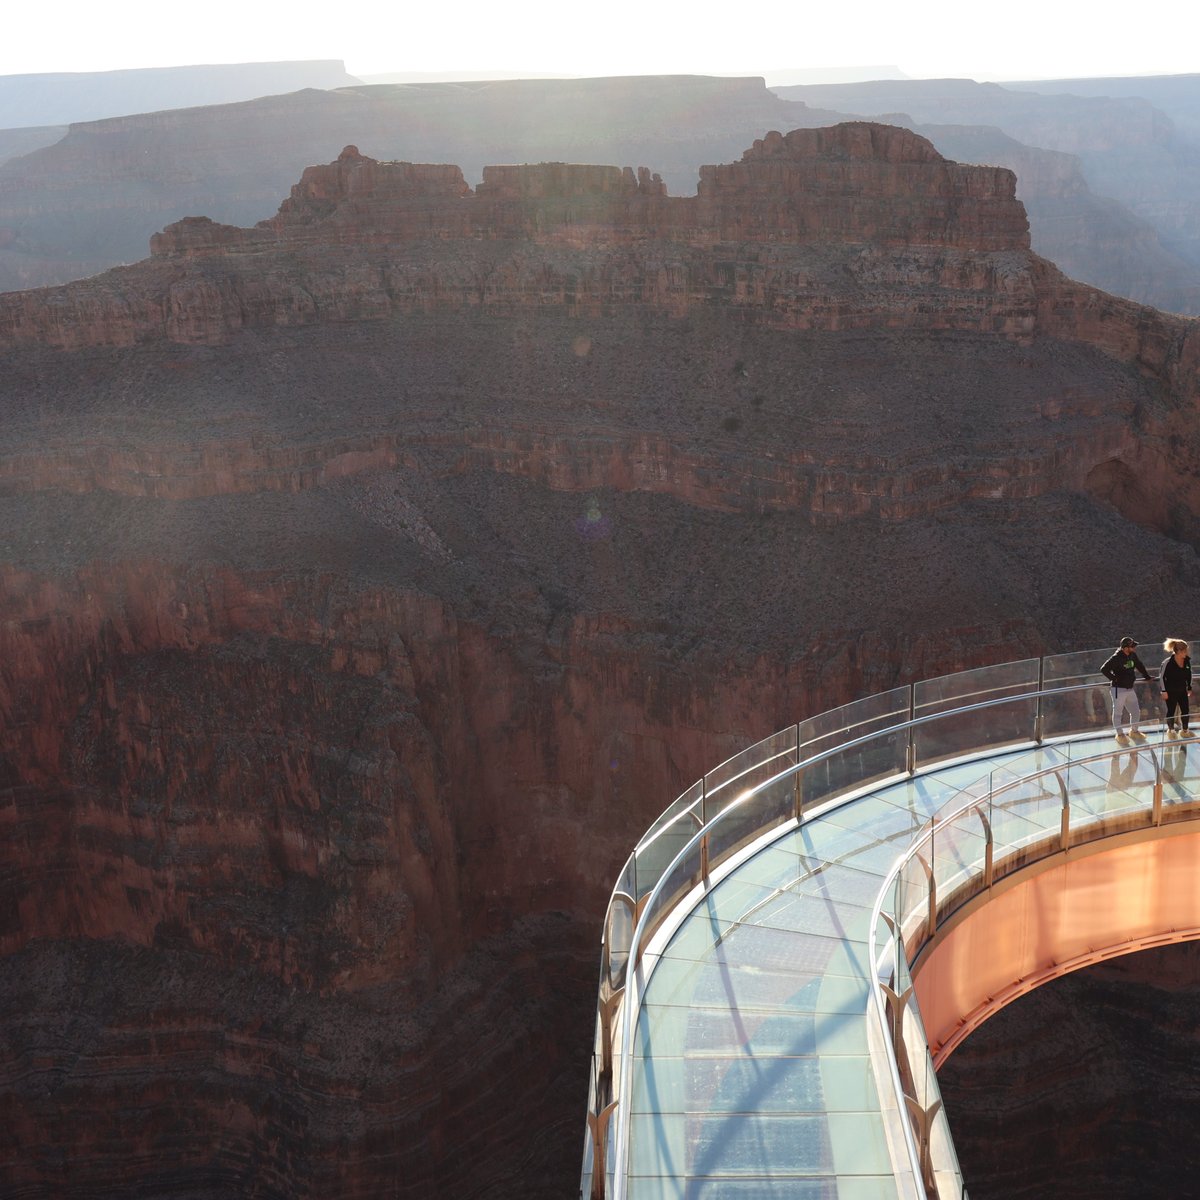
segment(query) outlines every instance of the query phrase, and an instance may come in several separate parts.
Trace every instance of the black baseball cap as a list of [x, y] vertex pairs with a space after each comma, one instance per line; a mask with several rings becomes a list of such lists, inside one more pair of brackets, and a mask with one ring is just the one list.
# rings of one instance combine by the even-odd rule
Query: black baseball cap
[[1124, 649], [1129, 648], [1136, 648], [1138, 644], [1134, 638], [1126, 636], [1121, 639], [1120, 648]]

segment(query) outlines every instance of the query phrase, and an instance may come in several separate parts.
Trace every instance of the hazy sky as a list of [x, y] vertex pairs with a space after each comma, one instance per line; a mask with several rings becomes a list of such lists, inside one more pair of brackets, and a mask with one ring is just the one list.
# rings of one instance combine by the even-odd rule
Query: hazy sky
[[1143, 4], [1015, 0], [1000, 5], [947, 0], [909, 6], [890, 0], [747, 0], [743, 3], [683, 5], [624, 0], [585, 4], [548, 0], [509, 4], [486, 0], [378, 5], [355, 0], [311, 6], [223, 0], [188, 6], [136, 0], [112, 6], [72, 0], [51, 4], [7, 2], [0, 15], [0, 74], [104, 70], [150, 66], [320, 58], [342, 58], [351, 74], [486, 69], [581, 75], [663, 73], [760, 74], [783, 69], [892, 64], [913, 77], [953, 75], [989, 79], [1200, 72], [1200, 5], [1194, 0], [1152, 0]]

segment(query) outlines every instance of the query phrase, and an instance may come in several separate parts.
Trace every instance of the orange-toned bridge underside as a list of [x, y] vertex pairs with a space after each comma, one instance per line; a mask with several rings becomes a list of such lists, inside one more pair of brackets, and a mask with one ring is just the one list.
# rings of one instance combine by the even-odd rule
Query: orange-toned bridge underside
[[962, 908], [922, 953], [912, 970], [917, 997], [935, 1066], [939, 1066], [966, 1036], [1002, 1007], [1042, 983], [1107, 958], [1156, 945], [1200, 938], [1200, 832], [1188, 832], [1192, 825], [1166, 826], [1074, 848], [1006, 879]]

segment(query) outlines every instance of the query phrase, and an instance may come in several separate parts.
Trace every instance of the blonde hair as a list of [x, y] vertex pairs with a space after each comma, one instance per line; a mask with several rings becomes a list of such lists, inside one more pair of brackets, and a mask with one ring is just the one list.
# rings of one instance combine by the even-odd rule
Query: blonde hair
[[1187, 651], [1189, 647], [1188, 643], [1181, 639], [1169, 638], [1164, 641], [1163, 646], [1164, 651], [1171, 653], [1176, 653], [1180, 651]]

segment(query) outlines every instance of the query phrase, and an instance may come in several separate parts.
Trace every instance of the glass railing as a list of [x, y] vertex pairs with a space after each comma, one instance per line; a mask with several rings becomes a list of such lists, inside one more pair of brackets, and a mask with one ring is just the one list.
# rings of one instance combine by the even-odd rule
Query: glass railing
[[[589, 1095], [589, 1123], [610, 1104], [619, 1104], [622, 1064], [636, 1018], [638, 989], [635, 968], [658, 927], [684, 898], [706, 884], [712, 870], [768, 832], [850, 798], [865, 789], [936, 764], [1093, 732], [1109, 725], [1108, 684], [1097, 671], [1112, 650], [1099, 649], [974, 669], [868, 697], [790, 726], [733, 756], [683, 793], [649, 828], [624, 866], [605, 918], [599, 1011], [614, 1010], [597, 1023], [597, 1069]], [[911, 897], [928, 894], [929, 884], [918, 864], [896, 884], [905, 918], [915, 937], [930, 918]], [[1051, 799], [1032, 793], [999, 817], [1005, 837], [1030, 834]], [[963, 815], [942, 836], [958, 847], [936, 867], [952, 886], [954, 853], [966, 862], [981, 835]], [[591, 1169], [596, 1154], [614, 1167], [611, 1135], [587, 1154], [581, 1195], [595, 1199], [614, 1195], [613, 1180]], [[1156, 686], [1139, 683], [1145, 711], [1158, 711]], [[625, 1114], [619, 1113], [608, 1126], [620, 1132]], [[613, 1042], [619, 1030], [625, 1045], [620, 1052]], [[622, 1181], [619, 1167], [615, 1173], [618, 1196]]]

